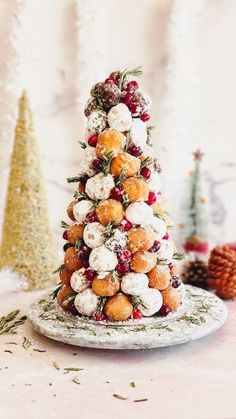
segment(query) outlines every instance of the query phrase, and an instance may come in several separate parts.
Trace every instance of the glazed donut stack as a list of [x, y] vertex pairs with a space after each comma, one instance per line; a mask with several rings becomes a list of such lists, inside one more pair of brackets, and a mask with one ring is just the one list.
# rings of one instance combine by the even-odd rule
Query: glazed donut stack
[[85, 141], [80, 143], [83, 153], [80, 174], [67, 180], [78, 184], [73, 200], [66, 209], [71, 223], [61, 223], [64, 229], [63, 238], [67, 241], [64, 247], [64, 264], [59, 268], [60, 284], [57, 290], [57, 302], [63, 309], [77, 315], [89, 316], [98, 321], [124, 321], [130, 319], [140, 319], [144, 316], [166, 316], [180, 307], [184, 297], [184, 287], [179, 277], [177, 262], [179, 256], [169, 235], [171, 222], [165, 209], [164, 199], [160, 191], [160, 166], [153, 156], [151, 130], [147, 124], [151, 102], [150, 98], [142, 91], [134, 78], [142, 72], [138, 68], [130, 71], [114, 72], [103, 82], [95, 84], [91, 91], [91, 96], [86, 105], [85, 112], [87, 119], [87, 127]]

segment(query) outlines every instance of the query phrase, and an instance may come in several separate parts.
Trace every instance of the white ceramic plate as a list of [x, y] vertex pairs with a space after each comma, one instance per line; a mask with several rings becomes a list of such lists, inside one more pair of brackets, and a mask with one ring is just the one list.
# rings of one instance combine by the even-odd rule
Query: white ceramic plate
[[202, 289], [190, 286], [186, 286], [186, 297], [185, 302], [177, 312], [164, 318], [156, 316], [139, 320], [130, 320], [126, 322], [97, 322], [91, 319], [71, 315], [62, 311], [55, 301], [51, 299], [50, 294], [45, 295], [32, 305], [27, 316], [29, 321], [33, 328], [41, 334], [55, 340], [66, 343], [83, 347], [99, 348], [104, 349], [142, 349], [155, 348], [179, 344], [191, 341], [206, 336], [221, 327], [227, 318], [227, 309], [224, 303], [217, 297], [213, 294]]

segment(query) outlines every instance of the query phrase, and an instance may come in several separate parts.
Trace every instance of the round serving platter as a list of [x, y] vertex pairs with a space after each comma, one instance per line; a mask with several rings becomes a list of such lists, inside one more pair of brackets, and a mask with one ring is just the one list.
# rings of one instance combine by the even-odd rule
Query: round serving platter
[[179, 344], [195, 340], [205, 336], [213, 332], [223, 325], [227, 317], [227, 309], [224, 303], [217, 297], [213, 294], [202, 289], [187, 285], [185, 302], [177, 312], [171, 314], [164, 318], [156, 316], [139, 320], [131, 320], [124, 322], [111, 322], [105, 321], [97, 322], [91, 319], [84, 317], [74, 316], [63, 311], [52, 298], [49, 293], [42, 297], [31, 306], [28, 315], [28, 320], [34, 329], [41, 334], [52, 339], [69, 344], [84, 347], [107, 349], [142, 349], [155, 348]]

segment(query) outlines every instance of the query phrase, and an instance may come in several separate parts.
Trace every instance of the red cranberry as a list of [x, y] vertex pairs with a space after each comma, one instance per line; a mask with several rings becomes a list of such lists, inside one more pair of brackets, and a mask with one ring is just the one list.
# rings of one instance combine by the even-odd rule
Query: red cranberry
[[101, 321], [105, 320], [105, 314], [103, 312], [99, 312], [95, 311], [93, 314], [93, 319], [96, 321]]
[[169, 235], [167, 232], [162, 239], [163, 240], [168, 240], [169, 239]]
[[128, 231], [133, 227], [133, 224], [127, 220], [125, 219], [123, 220], [122, 220], [121, 224], [122, 230], [127, 232]]
[[88, 213], [86, 217], [86, 221], [89, 223], [96, 222], [97, 220], [96, 212], [92, 212]]
[[96, 273], [93, 269], [89, 268], [84, 272], [84, 275], [87, 281], [92, 281], [94, 278], [96, 274]]
[[105, 83], [115, 84], [116, 86], [118, 83], [118, 81], [113, 77], [107, 77], [109, 78], [105, 79]]
[[67, 249], [73, 246], [71, 243], [66, 243], [63, 247], [64, 252], [66, 252]]
[[171, 312], [170, 308], [163, 304], [158, 313], [159, 316], [166, 316]]
[[147, 167], [143, 167], [140, 172], [140, 173], [146, 180], [150, 178], [151, 174], [151, 170]]
[[88, 246], [84, 245], [80, 248], [80, 258], [84, 260], [87, 260], [89, 256], [90, 252], [90, 248]]
[[143, 153], [143, 149], [142, 151], [141, 147], [137, 146], [134, 144], [132, 144], [128, 149], [128, 153], [136, 157], [138, 157], [142, 155]]
[[138, 105], [136, 104], [131, 104], [130, 106], [129, 104], [129, 109], [131, 113], [132, 114], [136, 114], [137, 113]]
[[143, 113], [140, 115], [140, 119], [144, 122], [146, 122], [150, 119], [150, 115], [147, 113]]
[[103, 167], [103, 163], [102, 159], [94, 159], [92, 162], [92, 167], [97, 173], [101, 171]]
[[121, 262], [117, 265], [116, 269], [119, 275], [124, 275], [128, 273], [129, 271], [129, 264], [126, 262]]
[[68, 240], [68, 233], [66, 229], [63, 233], [63, 239]]
[[124, 194], [124, 190], [118, 187], [114, 187], [114, 189], [113, 187], [110, 193], [110, 198], [111, 198], [118, 201], [122, 202], [123, 194]]
[[172, 271], [174, 267], [173, 263], [169, 263], [168, 266], [170, 270], [171, 271]]
[[141, 310], [140, 310], [137, 308], [135, 308], [132, 313], [131, 317], [134, 319], [142, 319], [143, 316]]
[[129, 250], [125, 249], [123, 250], [121, 250], [118, 255], [119, 261], [122, 262], [130, 262], [131, 258], [131, 252]]
[[137, 82], [133, 80], [134, 81], [131, 81], [128, 83], [127, 84], [125, 88], [125, 89], [127, 92], [131, 92], [136, 90], [140, 87], [139, 86]]
[[148, 200], [145, 202], [149, 205], [151, 205], [155, 203], [157, 198], [155, 192], [151, 191], [150, 191], [148, 196]]
[[152, 247], [149, 249], [151, 252], [158, 252], [160, 250], [161, 244], [158, 240], [155, 240]]
[[91, 135], [88, 139], [88, 142], [89, 146], [94, 147], [96, 147], [98, 139], [98, 134], [93, 134], [95, 135]]
[[123, 103], [127, 105], [129, 107], [131, 106], [133, 101], [133, 97], [132, 93], [128, 93], [130, 92], [126, 93], [126, 94], [123, 99]]
[[172, 279], [172, 286], [173, 288], [177, 288], [181, 285], [181, 281], [180, 278], [176, 277], [178, 276], [173, 276]]

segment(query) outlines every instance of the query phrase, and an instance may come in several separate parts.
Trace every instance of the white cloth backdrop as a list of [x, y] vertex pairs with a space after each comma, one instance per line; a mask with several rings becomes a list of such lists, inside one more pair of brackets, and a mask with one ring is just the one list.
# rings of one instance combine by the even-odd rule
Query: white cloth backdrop
[[169, 210], [177, 225], [175, 237], [179, 237], [178, 224], [182, 222], [181, 203], [186, 191], [185, 183], [191, 163], [191, 152], [199, 146], [206, 152], [205, 167], [205, 178], [209, 193], [212, 219], [210, 229], [213, 244], [222, 240], [236, 240], [236, 223], [235, 218], [236, 202], [233, 195], [236, 179], [235, 145], [236, 127], [235, 121], [236, 59], [232, 42], [236, 35], [236, 5], [234, 0], [222, 0], [217, 2], [209, 0], [138, 0], [53, 0], [49, 1], [25, 0], [2, 0], [0, 4], [0, 29], [4, 42], [0, 52], [0, 74], [0, 130], [1, 220], [3, 210], [10, 151], [12, 146], [13, 128], [16, 115], [16, 100], [23, 83], [29, 91], [33, 108], [48, 196], [49, 212], [57, 249], [61, 248], [59, 221], [65, 217], [65, 208], [72, 195], [72, 187], [66, 184], [65, 177], [79, 172], [80, 150], [77, 142], [83, 138], [83, 121], [82, 108], [92, 82], [102, 79], [113, 69], [143, 65], [144, 75], [142, 82], [144, 89], [153, 97], [152, 124], [156, 124], [155, 137], [155, 148], [164, 168], [163, 181], [169, 205]]

